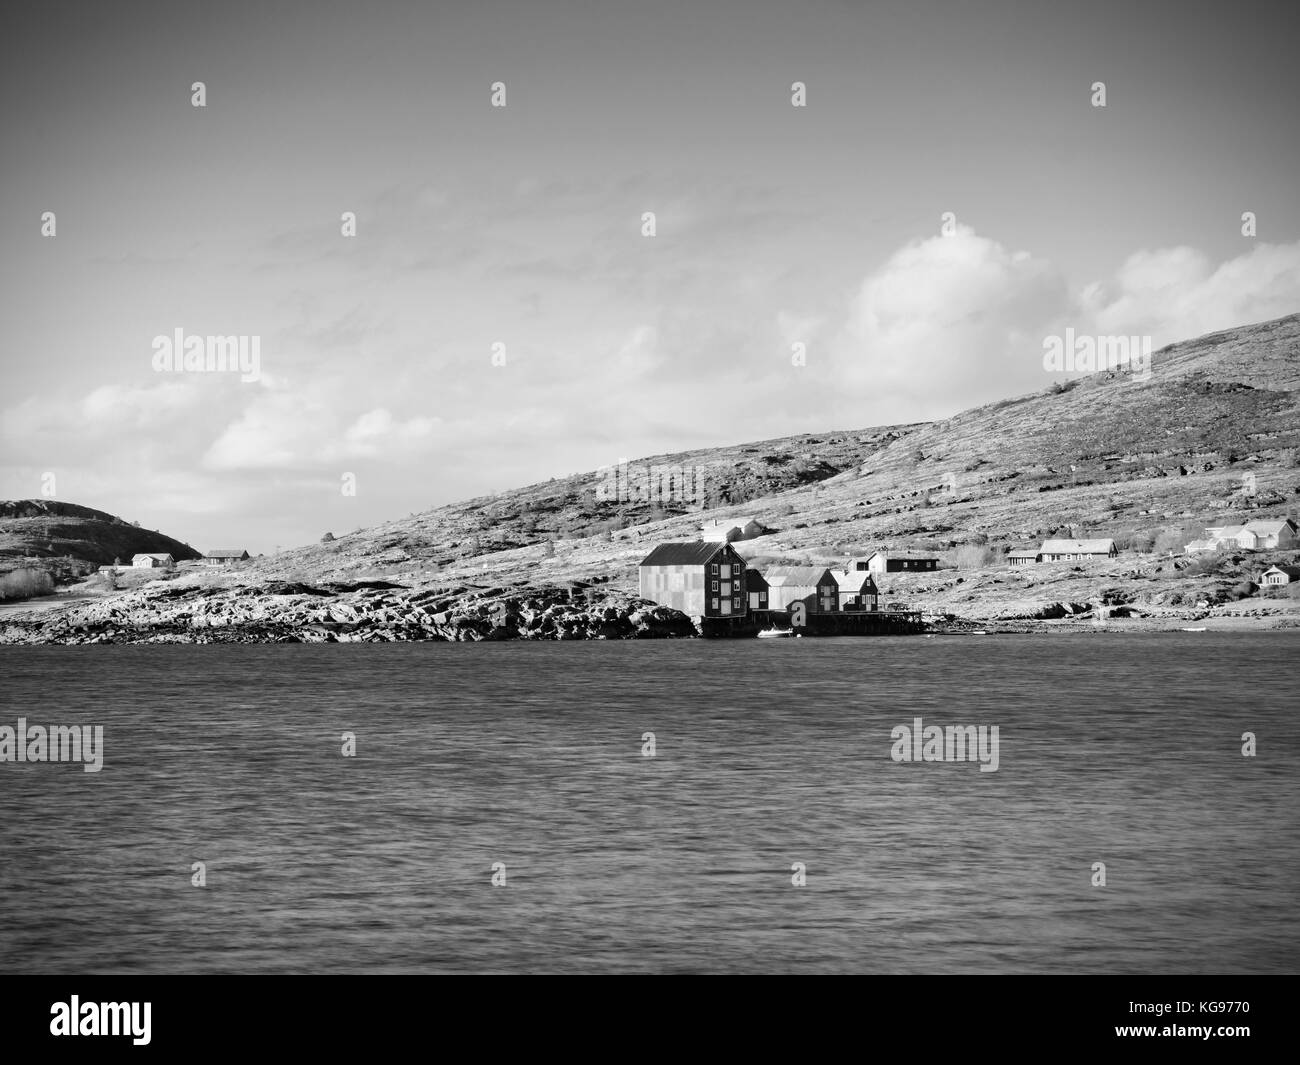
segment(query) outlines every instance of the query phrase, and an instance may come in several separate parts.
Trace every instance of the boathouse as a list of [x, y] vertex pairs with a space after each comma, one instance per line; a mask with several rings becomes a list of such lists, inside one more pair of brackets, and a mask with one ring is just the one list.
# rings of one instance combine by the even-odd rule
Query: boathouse
[[681, 611], [689, 616], [709, 618], [743, 616], [747, 611], [745, 561], [728, 543], [706, 542], [661, 543], [643, 559], [639, 568], [639, 592], [642, 597]]
[[877, 611], [879, 604], [877, 587], [871, 574], [865, 571], [831, 571], [838, 587], [839, 609], [844, 612]]
[[769, 607], [773, 610], [788, 610], [797, 602], [803, 603], [808, 614], [839, 612], [839, 587], [830, 569], [816, 566], [774, 566], [765, 570], [763, 574], [769, 585]]

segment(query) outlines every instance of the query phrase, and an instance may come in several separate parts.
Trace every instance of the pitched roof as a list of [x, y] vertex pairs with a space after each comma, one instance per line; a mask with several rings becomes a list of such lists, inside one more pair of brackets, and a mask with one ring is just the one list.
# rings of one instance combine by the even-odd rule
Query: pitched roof
[[832, 571], [831, 574], [841, 591], [850, 590], [852, 594], [858, 594], [865, 588], [875, 589], [874, 579], [869, 571]]
[[161, 560], [171, 559], [172, 557], [170, 553], [136, 553], [132, 558], [137, 558], [146, 557]]
[[1041, 550], [1042, 554], [1065, 553], [1109, 553], [1114, 546], [1114, 541], [1110, 538], [1103, 539], [1050, 539], [1043, 542]]
[[248, 553], [243, 549], [213, 549], [207, 553], [206, 557], [211, 558], [221, 558], [225, 557], [240, 558]]
[[750, 567], [745, 570], [746, 585], [749, 590], [756, 590], [759, 583], [766, 587], [769, 584], [761, 572], [757, 569]]
[[1232, 526], [1215, 526], [1206, 528], [1207, 533], [1211, 539], [1234, 539], [1247, 527], [1241, 524]]
[[1040, 549], [1036, 548], [1023, 548], [1010, 551], [1007, 557], [1029, 557], [1036, 558], [1040, 553]]
[[1215, 546], [1214, 541], [1201, 539], [1191, 541], [1185, 545], [1185, 552], [1193, 552], [1213, 550]]
[[674, 542], [658, 544], [641, 562], [640, 566], [696, 565], [707, 564], [716, 554], [727, 550], [728, 545], [717, 542], [700, 542]]
[[1259, 535], [1275, 535], [1289, 525], [1293, 524], [1290, 519], [1256, 519], [1248, 522], [1242, 527]]
[[1275, 572], [1280, 572], [1285, 574], [1293, 579], [1300, 578], [1300, 566], [1280, 565], [1275, 565], [1264, 571], [1264, 575]]
[[822, 583], [822, 578], [830, 572], [827, 568], [814, 566], [774, 566], [767, 569], [764, 575], [771, 587], [790, 587], [815, 586]]

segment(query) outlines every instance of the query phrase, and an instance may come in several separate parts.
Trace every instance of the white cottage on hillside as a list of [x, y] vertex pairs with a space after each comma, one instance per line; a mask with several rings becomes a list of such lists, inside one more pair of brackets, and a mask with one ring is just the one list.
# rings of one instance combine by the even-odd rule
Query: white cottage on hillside
[[168, 568], [174, 566], [174, 557], [169, 553], [138, 553], [133, 556], [132, 563], [132, 568]]

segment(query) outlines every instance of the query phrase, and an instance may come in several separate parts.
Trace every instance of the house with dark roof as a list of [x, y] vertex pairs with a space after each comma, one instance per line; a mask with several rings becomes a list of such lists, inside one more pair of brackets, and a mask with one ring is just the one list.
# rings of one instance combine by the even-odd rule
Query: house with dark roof
[[245, 549], [213, 549], [204, 556], [203, 561], [204, 566], [217, 566], [232, 565], [237, 562], [246, 561], [250, 558]]
[[132, 568], [169, 568], [174, 566], [174, 557], [169, 553], [136, 553], [132, 559]]
[[807, 613], [836, 613], [839, 608], [839, 586], [829, 568], [813, 566], [773, 566], [765, 570], [764, 574], [769, 586], [769, 607], [773, 610], [788, 610], [797, 602], [803, 603]]
[[711, 618], [744, 615], [748, 608], [746, 592], [746, 562], [728, 543], [710, 542], [661, 543], [643, 559], [639, 568], [639, 590], [642, 597], [679, 610], [692, 617]]
[[850, 570], [866, 571], [878, 574], [889, 572], [930, 572], [938, 569], [938, 558], [916, 554], [878, 550], [866, 558], [852, 560]]
[[746, 568], [744, 576], [746, 593], [748, 597], [748, 609], [752, 611], [769, 609], [769, 585], [759, 570], [752, 568]]

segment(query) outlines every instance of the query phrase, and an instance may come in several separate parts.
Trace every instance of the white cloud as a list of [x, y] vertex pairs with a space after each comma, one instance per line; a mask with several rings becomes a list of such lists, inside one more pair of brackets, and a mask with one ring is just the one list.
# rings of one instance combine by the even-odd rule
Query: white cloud
[[1289, 314], [1300, 309], [1300, 242], [1278, 245], [1262, 243], [1216, 267], [1203, 252], [1187, 247], [1137, 252], [1127, 258], [1112, 280], [1087, 286], [1080, 297], [1080, 310], [1099, 334], [1151, 335], [1154, 346]]
[[1065, 281], [1050, 262], [1006, 247], [963, 226], [950, 236], [937, 236], [904, 246], [864, 281], [851, 310], [849, 324], [835, 346], [843, 380], [874, 401], [890, 400], [897, 417], [934, 417], [971, 404], [1035, 386], [1042, 373], [1035, 336], [1068, 305]]

